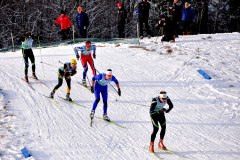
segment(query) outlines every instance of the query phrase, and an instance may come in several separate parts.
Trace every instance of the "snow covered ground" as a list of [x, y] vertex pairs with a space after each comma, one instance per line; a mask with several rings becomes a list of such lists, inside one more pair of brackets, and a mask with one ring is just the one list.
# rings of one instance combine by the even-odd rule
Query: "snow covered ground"
[[[42, 96], [48, 95], [57, 83], [57, 70], [61, 65], [59, 61], [66, 62], [75, 57], [71, 45], [40, 49], [33, 49], [36, 60], [37, 74], [40, 81], [30, 79], [30, 83], [33, 88], [20, 79], [24, 74], [24, 64], [20, 50], [16, 52], [0, 53], [0, 160], [23, 159], [20, 150], [25, 146], [30, 150], [34, 158], [38, 160], [133, 160], [150, 160], [159, 159], [147, 151], [152, 130], [152, 126], [149, 114], [149, 108], [152, 98], [157, 96], [160, 90], [166, 90], [174, 105], [173, 110], [166, 115], [167, 121], [167, 131], [165, 137], [165, 144], [174, 154], [157, 150], [157, 144], [159, 137], [159, 132], [155, 142], [155, 151], [160, 158], [170, 160], [192, 159], [205, 160], [234, 160], [240, 158], [240, 54], [240, 34], [236, 33], [226, 34], [202, 35], [186, 36], [176, 39], [176, 43], [161, 43], [160, 38], [142, 39], [140, 45], [121, 44], [117, 46], [110, 44], [103, 44], [97, 43], [97, 57], [94, 63], [97, 69], [102, 72], [111, 67], [114, 75], [118, 78], [122, 92], [122, 97], [118, 96], [113, 88], [109, 85], [109, 103], [108, 114], [111, 119], [125, 128], [109, 123], [97, 118], [94, 119], [93, 127], [90, 127], [90, 121], [89, 117], [94, 97], [88, 90], [79, 85], [76, 81], [81, 81], [83, 70], [79, 61], [78, 66], [78, 74], [72, 78], [72, 84], [71, 97], [78, 103], [85, 106], [86, 108], [66, 102], [57, 96], [65, 96], [66, 83], [57, 91], [55, 101]], [[207, 81], [196, 71], [201, 68], [206, 71], [213, 79]], [[95, 115], [102, 118], [102, 101], [100, 101]], [[41, 64], [41, 60], [52, 65]], [[87, 76], [92, 77], [90, 68]]]

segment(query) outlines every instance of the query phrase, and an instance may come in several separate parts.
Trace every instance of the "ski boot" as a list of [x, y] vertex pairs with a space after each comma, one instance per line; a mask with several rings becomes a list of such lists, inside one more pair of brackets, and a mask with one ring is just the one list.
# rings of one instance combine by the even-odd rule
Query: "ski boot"
[[160, 139], [160, 140], [158, 144], [158, 148], [160, 149], [167, 150], [166, 146], [163, 144], [163, 139]]
[[103, 119], [106, 121], [110, 122], [110, 118], [106, 115], [108, 114], [106, 113], [103, 114]]
[[90, 118], [93, 119], [94, 117], [95, 111], [93, 109], [90, 114]]
[[86, 87], [87, 87], [86, 80], [84, 78], [82, 81], [82, 85]]
[[34, 79], [38, 80], [37, 76], [36, 75], [34, 71], [32, 74], [32, 75]]
[[54, 97], [54, 92], [52, 91], [49, 96], [49, 97], [53, 99]]
[[25, 75], [25, 80], [28, 84], [29, 82], [28, 77], [29, 76]]
[[149, 152], [154, 153], [154, 142], [151, 142], [149, 148]]
[[67, 101], [71, 101], [72, 103], [72, 99], [70, 97], [70, 93], [67, 93], [66, 95], [66, 99]]

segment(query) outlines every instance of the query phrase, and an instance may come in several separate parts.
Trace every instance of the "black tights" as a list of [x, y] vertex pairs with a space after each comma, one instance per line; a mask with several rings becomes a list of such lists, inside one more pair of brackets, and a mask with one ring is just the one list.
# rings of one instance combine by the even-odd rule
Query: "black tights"
[[[63, 76], [64, 72], [59, 69], [58, 78], [58, 83], [54, 88], [53, 92], [55, 92], [60, 86], [61, 88], [61, 86], [63, 82]], [[71, 89], [71, 78], [69, 74], [68, 73], [64, 76], [69, 90]]]
[[156, 135], [159, 129], [159, 124], [158, 124], [159, 122], [161, 126], [160, 139], [163, 139], [166, 131], [166, 121], [164, 113], [159, 113], [161, 114], [154, 114], [150, 115], [151, 117], [153, 127], [153, 131], [151, 135], [151, 142], [155, 142], [154, 141], [156, 137]]
[[32, 64], [32, 72], [35, 73], [35, 58], [33, 54], [32, 49], [22, 49], [23, 55], [25, 66], [25, 74], [27, 77], [28, 73], [28, 69], [29, 65], [28, 58], [29, 58]]

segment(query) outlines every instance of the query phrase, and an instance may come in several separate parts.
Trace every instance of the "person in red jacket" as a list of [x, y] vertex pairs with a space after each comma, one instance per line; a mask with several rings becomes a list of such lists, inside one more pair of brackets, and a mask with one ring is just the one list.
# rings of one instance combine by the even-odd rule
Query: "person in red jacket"
[[67, 16], [65, 11], [61, 10], [61, 15], [54, 21], [56, 24], [60, 24], [61, 28], [62, 41], [63, 40], [65, 40], [69, 38], [71, 24], [71, 20], [70, 20], [69, 16]]

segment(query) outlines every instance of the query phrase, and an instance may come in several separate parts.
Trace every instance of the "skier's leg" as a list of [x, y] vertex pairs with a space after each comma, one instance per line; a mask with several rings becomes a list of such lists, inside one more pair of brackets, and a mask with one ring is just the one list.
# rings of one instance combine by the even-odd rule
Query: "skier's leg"
[[150, 115], [153, 127], [153, 131], [151, 135], [151, 142], [154, 142], [156, 137], [156, 135], [159, 129], [158, 121], [158, 117], [157, 116], [159, 115], [151, 115], [151, 117]]
[[58, 77], [58, 83], [54, 88], [52, 92], [55, 93], [56, 90], [60, 87], [61, 87], [61, 86], [63, 82], [63, 70], [62, 72], [59, 68]]
[[101, 90], [99, 86], [95, 86], [94, 88], [95, 100], [93, 104], [92, 110], [96, 111], [95, 110], [100, 100], [100, 92]]
[[164, 113], [163, 113], [159, 115], [159, 122], [161, 126], [160, 138], [158, 146], [159, 149], [166, 149], [166, 147], [163, 142], [164, 136], [165, 136], [166, 128], [166, 121]]
[[24, 62], [25, 64], [25, 76], [29, 75], [28, 74], [28, 69], [29, 65], [28, 60], [28, 50], [26, 49], [22, 49]]
[[65, 76], [65, 78], [67, 85], [66, 93], [69, 94], [70, 94], [71, 86], [71, 79], [70, 74], [69, 76]]
[[103, 114], [107, 114], [107, 106], [108, 108], [107, 104], [108, 96], [108, 91], [107, 86], [103, 86], [102, 92], [101, 93], [103, 101]]
[[93, 76], [97, 75], [96, 74], [96, 72], [93, 60], [91, 56], [91, 54], [89, 58], [88, 57], [88, 62], [92, 70]]
[[73, 100], [70, 98], [71, 82], [71, 77], [72, 76], [68, 75], [66, 77], [65, 75], [66, 84], [67, 82], [66, 96], [66, 100], [71, 101]]
[[164, 113], [160, 115], [159, 120], [161, 126], [160, 139], [163, 139], [165, 135], [166, 129], [166, 121]]
[[87, 61], [86, 57], [82, 55], [81, 60], [84, 71], [83, 69], [83, 78], [85, 81], [87, 73], [88, 70]]
[[29, 56], [32, 66], [32, 74], [35, 75], [35, 58], [32, 50], [31, 48], [29, 52]]

